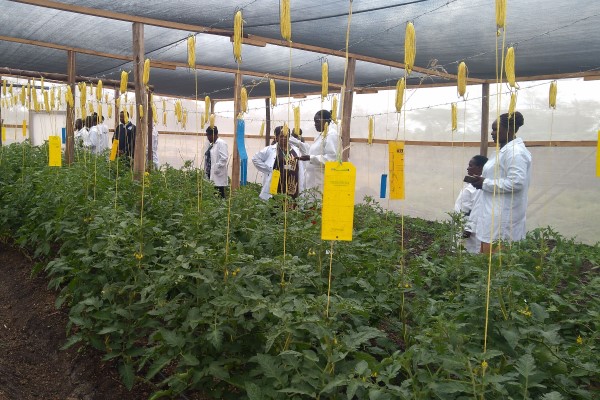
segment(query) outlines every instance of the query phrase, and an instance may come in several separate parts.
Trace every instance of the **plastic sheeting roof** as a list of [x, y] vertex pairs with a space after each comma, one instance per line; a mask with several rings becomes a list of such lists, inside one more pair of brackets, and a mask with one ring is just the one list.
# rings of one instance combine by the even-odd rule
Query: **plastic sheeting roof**
[[[344, 50], [350, 3], [353, 7], [350, 22], [349, 52], [364, 57], [372, 57], [387, 62], [403, 63], [404, 55], [404, 33], [407, 20], [414, 22], [417, 38], [416, 66], [456, 74], [459, 61], [467, 62], [470, 78], [492, 80], [496, 78], [496, 48], [501, 47], [503, 37], [496, 35], [495, 0], [403, 0], [399, 1], [369, 0], [339, 1], [291, 0], [292, 40], [296, 43], [336, 50]], [[217, 0], [138, 1], [64, 0], [57, 2], [48, 0], [16, 1], [0, 0], [0, 67], [45, 72], [67, 73], [66, 51], [13, 41], [23, 39], [95, 51], [125, 58], [132, 56], [132, 25], [127, 16], [133, 16], [232, 31], [234, 12], [242, 8], [245, 23], [243, 33], [280, 41], [279, 0], [249, 0], [239, 1]], [[579, 76], [583, 73], [600, 73], [600, 0], [565, 0], [558, 2], [543, 0], [513, 0], [507, 2], [506, 46], [513, 45], [516, 50], [516, 78], [547, 76]], [[144, 24], [145, 55], [154, 62], [177, 63], [181, 66], [174, 70], [153, 68], [150, 80], [157, 93], [179, 97], [210, 96], [215, 99], [233, 97], [234, 74], [226, 72], [198, 70], [196, 91], [196, 75], [184, 66], [187, 60], [186, 37], [197, 33], [196, 62], [215, 69], [236, 70], [230, 37]], [[250, 97], [269, 97], [268, 74], [281, 75], [277, 83], [278, 93], [287, 93], [288, 85], [282, 77], [303, 78], [314, 82], [291, 82], [289, 89], [291, 94], [320, 91], [321, 63], [325, 59], [329, 62], [330, 83], [342, 85], [345, 66], [344, 57], [268, 44], [263, 47], [243, 45], [241, 69], [257, 76], [244, 75], [244, 84], [250, 87]], [[76, 54], [76, 75], [118, 80], [122, 69], [132, 71], [132, 63], [126, 60], [86, 54]], [[403, 69], [360, 60], [356, 64], [355, 87], [360, 88], [391, 86], [406, 73]], [[124, 21], [45, 7], [38, 4], [63, 7], [78, 6], [118, 13]], [[453, 83], [452, 79], [412, 72], [410, 83]]]

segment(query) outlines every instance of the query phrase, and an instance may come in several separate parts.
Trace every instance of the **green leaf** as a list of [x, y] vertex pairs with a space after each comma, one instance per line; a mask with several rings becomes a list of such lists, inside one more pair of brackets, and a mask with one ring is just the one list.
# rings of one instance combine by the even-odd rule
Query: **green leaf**
[[61, 350], [65, 350], [71, 347], [75, 344], [80, 342], [82, 339], [82, 337], [78, 334], [70, 336], [66, 343], [61, 347]]
[[182, 360], [183, 360], [185, 365], [192, 366], [196, 366], [200, 364], [200, 361], [194, 355], [187, 353], [182, 356]]
[[171, 358], [167, 356], [162, 356], [152, 364], [148, 371], [146, 375], [146, 379], [150, 380], [167, 365], [171, 362]]
[[245, 385], [246, 392], [249, 400], [261, 400], [263, 399], [262, 392], [259, 386], [254, 383], [247, 381]]
[[512, 349], [515, 349], [518, 344], [520, 337], [518, 330], [515, 328], [511, 329], [501, 329], [501, 331], [500, 331], [502, 335], [506, 340], [509, 345]]
[[368, 368], [368, 364], [366, 361], [362, 360], [363, 361], [358, 362], [355, 367], [355, 372], [359, 375], [363, 375]]
[[535, 369], [535, 360], [531, 354], [526, 354], [519, 358], [516, 364], [516, 369], [523, 377], [528, 378], [531, 376]]
[[541, 400], [564, 400], [564, 397], [559, 393], [555, 391], [542, 395]]
[[128, 390], [131, 390], [134, 384], [135, 376], [134, 370], [132, 365], [128, 363], [124, 364], [122, 364], [118, 366], [119, 373], [124, 384]]
[[150, 400], [157, 400], [161, 398], [169, 396], [169, 398], [173, 394], [171, 390], [162, 390], [154, 393], [149, 399]]
[[346, 394], [347, 394], [347, 398], [348, 400], [352, 400], [354, 397], [359, 386], [358, 382], [354, 381], [352, 381], [348, 384]]
[[540, 305], [537, 303], [531, 303], [530, 305], [533, 316], [535, 319], [542, 322], [548, 318], [549, 318], [549, 314], [544, 307]]

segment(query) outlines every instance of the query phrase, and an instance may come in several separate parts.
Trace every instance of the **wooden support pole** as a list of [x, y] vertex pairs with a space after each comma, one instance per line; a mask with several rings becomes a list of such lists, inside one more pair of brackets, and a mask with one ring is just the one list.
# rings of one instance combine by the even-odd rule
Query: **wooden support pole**
[[[74, 132], [75, 112], [74, 105], [70, 106], [67, 102], [66, 125], [66, 134], [65, 157], [65, 161], [66, 165], [71, 165], [74, 161]], [[75, 52], [70, 49], [67, 53], [67, 68], [68, 84], [74, 97], [76, 92], [75, 89], [76, 69]]]
[[489, 83], [483, 83], [482, 86], [482, 105], [481, 128], [481, 136], [480, 151], [480, 155], [487, 157], [488, 153], [488, 140], [489, 136], [488, 132], [489, 126]]
[[269, 146], [271, 141], [271, 113], [270, 102], [270, 98], [266, 98], [265, 101], [266, 114], [265, 125], [265, 146]]
[[348, 161], [350, 153], [350, 135], [352, 111], [355, 76], [356, 58], [349, 58], [343, 89], [342, 110], [341, 135], [342, 143], [342, 161]]
[[133, 54], [134, 52], [133, 63], [135, 88], [136, 110], [136, 137], [134, 151], [134, 162], [133, 167], [134, 179], [138, 180], [143, 179], [143, 175], [145, 171], [145, 147], [146, 141], [143, 139], [147, 136], [148, 120], [148, 113], [146, 112], [141, 116], [139, 110], [147, 110], [147, 102], [146, 91], [143, 82], [143, 71], [145, 58], [144, 45], [144, 25], [136, 22], [133, 25]]
[[153, 118], [154, 120], [152, 105], [152, 93], [148, 90], [147, 98], [148, 102], [147, 103], [147, 113], [146, 111], [148, 121], [147, 124], [148, 130], [147, 139], [148, 143], [147, 144], [148, 148], [147, 155], [147, 163], [148, 169], [152, 170], [154, 168], [153, 159], [153, 138], [152, 134], [153, 130]]
[[242, 76], [239, 72], [235, 74], [234, 93], [234, 133], [233, 148], [231, 152], [233, 156], [232, 165], [232, 171], [231, 190], [233, 191], [239, 188], [240, 184], [240, 157], [237, 148], [237, 119], [238, 115], [241, 111], [241, 105], [240, 92], [242, 85]]

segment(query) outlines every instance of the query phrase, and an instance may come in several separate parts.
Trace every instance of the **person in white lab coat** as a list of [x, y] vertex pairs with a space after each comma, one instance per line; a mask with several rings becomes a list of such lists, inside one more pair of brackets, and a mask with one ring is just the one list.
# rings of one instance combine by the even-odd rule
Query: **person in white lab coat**
[[262, 187], [259, 197], [264, 200], [271, 199], [270, 187], [274, 169], [280, 171], [280, 176], [277, 189], [277, 193], [286, 193], [295, 199], [300, 192], [300, 164], [297, 159], [299, 155], [299, 151], [296, 146], [289, 144], [288, 133], [282, 133], [283, 127], [279, 126], [274, 129], [275, 137], [274, 143], [264, 148], [252, 157], [252, 161], [256, 168], [263, 174]]
[[306, 165], [305, 178], [303, 186], [307, 189], [318, 189], [321, 193], [323, 190], [325, 162], [337, 160], [339, 155], [341, 156], [341, 140], [334, 124], [332, 124], [331, 112], [326, 110], [320, 110], [315, 114], [314, 119], [315, 128], [319, 134], [311, 145], [304, 143], [294, 137], [290, 137], [290, 142], [300, 150], [302, 154], [299, 158], [300, 161], [304, 161]]
[[[476, 236], [476, 225], [474, 219], [476, 216], [475, 206], [482, 191], [477, 189], [470, 183], [466, 182], [465, 183], [456, 200], [454, 210], [455, 212], [463, 214], [466, 219], [464, 230], [461, 235], [463, 240], [463, 244], [468, 253], [480, 253], [480, 242]], [[472, 177], [481, 176], [483, 167], [488, 160], [486, 156], [476, 155], [469, 161], [467, 171], [468, 176]]]
[[80, 147], [83, 146], [84, 140], [88, 139], [87, 138], [88, 130], [84, 127], [83, 120], [79, 118], [75, 120], [74, 133], [75, 145]]
[[495, 156], [489, 159], [482, 171], [482, 176], [472, 182], [473, 186], [481, 190], [481, 195], [477, 207], [476, 236], [481, 242], [481, 253], [487, 253], [498, 248], [492, 248], [492, 243], [502, 240], [511, 241], [518, 241], [524, 238], [526, 233], [526, 212], [531, 173], [532, 158], [522, 139], [516, 137], [517, 130], [524, 124], [524, 117], [519, 111], [512, 114], [502, 114], [492, 125], [492, 139], [500, 146]]
[[218, 130], [217, 126], [207, 128], [206, 135], [209, 142], [209, 146], [205, 153], [205, 172], [208, 179], [213, 182], [221, 197], [225, 198], [225, 187], [228, 186], [228, 147], [226, 142], [218, 137]]
[[152, 133], [152, 153], [153, 163], [155, 168], [158, 169], [160, 165], [159, 161], [158, 152], [158, 137], [159, 135], [158, 130], [155, 124], [153, 124]]

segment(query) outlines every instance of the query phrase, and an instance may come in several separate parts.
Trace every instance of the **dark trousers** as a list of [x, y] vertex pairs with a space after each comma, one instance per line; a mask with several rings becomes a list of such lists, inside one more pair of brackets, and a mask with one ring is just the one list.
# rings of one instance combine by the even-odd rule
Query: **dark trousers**
[[225, 198], [225, 186], [216, 186], [216, 190], [217, 189], [219, 193], [222, 198]]

